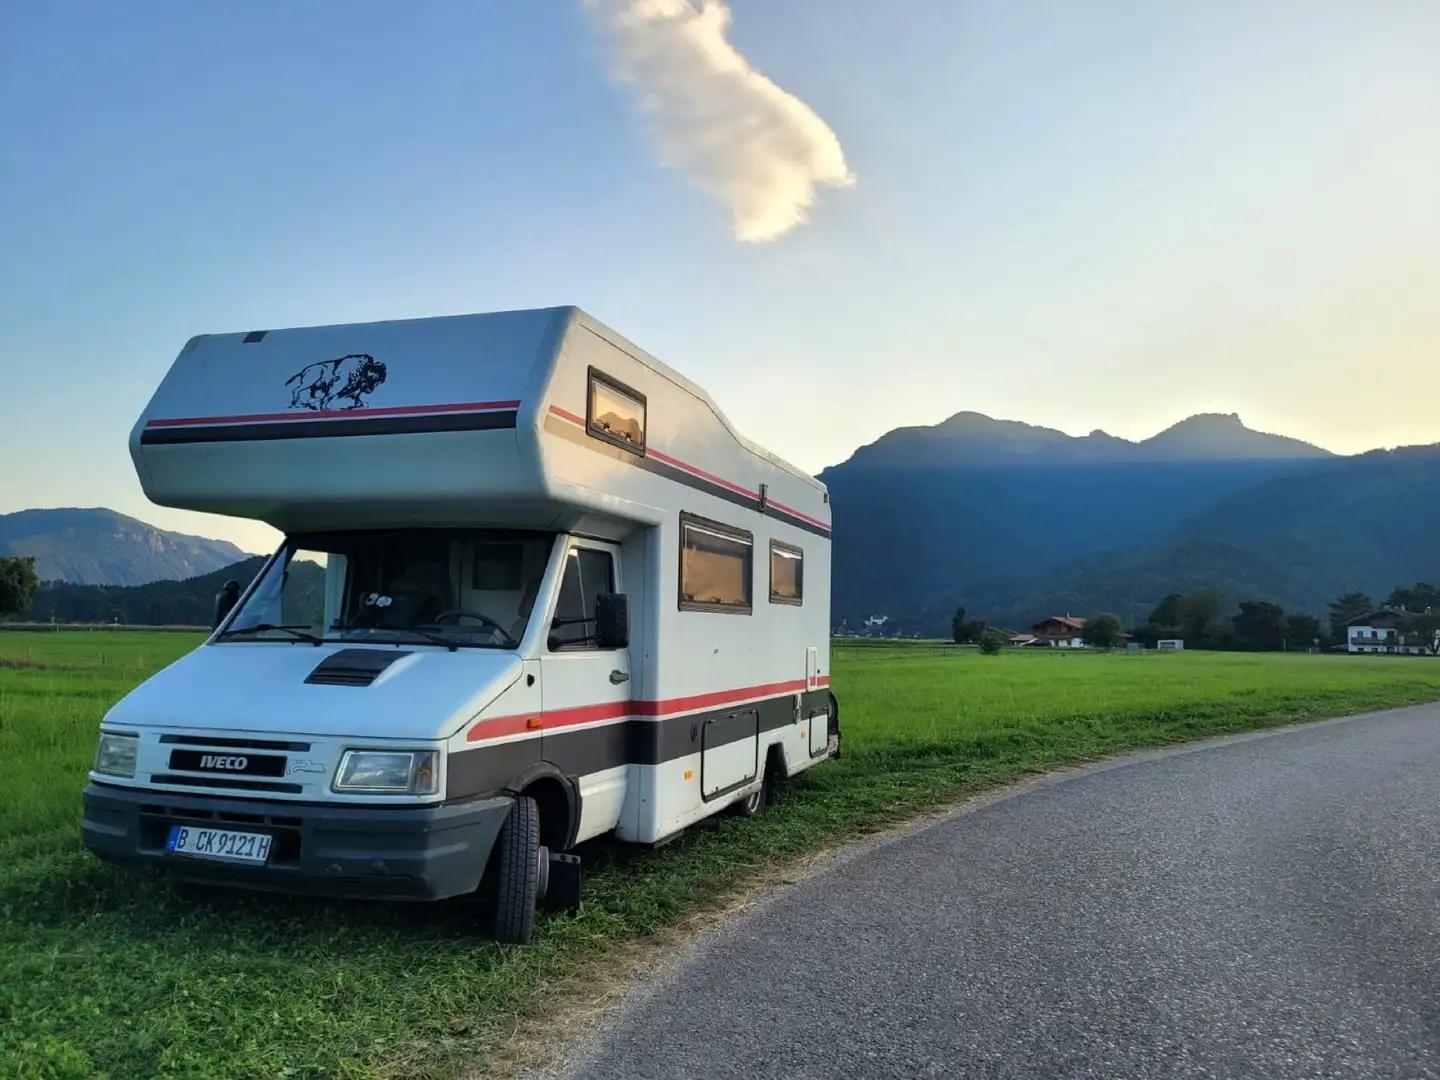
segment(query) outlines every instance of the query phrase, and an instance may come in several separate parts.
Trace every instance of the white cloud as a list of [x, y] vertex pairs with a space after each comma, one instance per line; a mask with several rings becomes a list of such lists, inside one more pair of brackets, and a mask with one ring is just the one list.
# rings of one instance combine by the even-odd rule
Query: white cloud
[[737, 239], [750, 242], [774, 240], [805, 221], [820, 186], [845, 187], [854, 183], [837, 136], [809, 106], [755, 70], [726, 38], [732, 12], [719, 0], [586, 0], [585, 5], [600, 14], [613, 42], [613, 75], [633, 86], [664, 166], [675, 168], [730, 209]]

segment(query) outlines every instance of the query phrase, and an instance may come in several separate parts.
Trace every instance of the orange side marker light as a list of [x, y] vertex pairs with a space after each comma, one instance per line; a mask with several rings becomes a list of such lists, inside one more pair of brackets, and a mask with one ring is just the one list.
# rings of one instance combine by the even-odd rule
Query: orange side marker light
[[538, 716], [527, 718], [526, 723], [527, 730], [538, 730], [542, 728], [543, 724], [543, 718]]

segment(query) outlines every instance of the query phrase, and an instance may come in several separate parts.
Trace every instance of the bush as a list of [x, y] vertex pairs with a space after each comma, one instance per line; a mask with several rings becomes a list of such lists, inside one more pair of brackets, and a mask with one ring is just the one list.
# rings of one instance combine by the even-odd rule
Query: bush
[[986, 655], [994, 655], [1000, 652], [1009, 643], [1005, 635], [996, 630], [987, 629], [979, 636], [979, 650]]
[[1090, 647], [1103, 649], [1114, 649], [1122, 643], [1122, 630], [1118, 617], [1109, 613], [1103, 613], [1087, 621], [1081, 633], [1082, 641]]
[[33, 602], [38, 585], [34, 557], [0, 557], [0, 616], [28, 611]]

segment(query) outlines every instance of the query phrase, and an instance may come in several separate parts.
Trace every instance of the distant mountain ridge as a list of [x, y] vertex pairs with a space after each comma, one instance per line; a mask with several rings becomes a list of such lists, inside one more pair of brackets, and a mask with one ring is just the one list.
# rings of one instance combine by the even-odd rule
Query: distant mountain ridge
[[1334, 457], [1329, 451], [1294, 438], [1247, 429], [1236, 414], [1196, 414], [1145, 440], [1134, 442], [1096, 430], [1085, 436], [1071, 436], [1060, 431], [1011, 420], [998, 420], [976, 412], [959, 412], [937, 425], [899, 428], [856, 450], [842, 466], [945, 465], [1143, 463], [1169, 461], [1304, 460]]
[[[1096, 431], [1085, 437], [962, 411], [938, 426], [896, 429], [819, 474], [829, 487], [833, 514], [832, 608], [835, 619], [857, 625], [868, 615], [889, 615], [889, 626], [945, 634], [956, 605], [1005, 625], [1023, 626], [1047, 614], [1113, 612], [1138, 622], [1167, 594], [1209, 585], [1221, 590], [1229, 602], [1264, 598], [1318, 616], [1339, 593], [1359, 589], [1379, 599], [1397, 584], [1440, 579], [1440, 445], [1340, 456], [1298, 440], [1248, 429], [1234, 414], [1201, 414], [1136, 443]], [[136, 547], [186, 565], [164, 572], [149, 558], [142, 572], [157, 583], [208, 574], [246, 558], [234, 545], [160, 531], [112, 511], [30, 511], [0, 517], [0, 554], [42, 537], [41, 578], [81, 574], [126, 583], [118, 569], [97, 565], [107, 548], [120, 548], [135, 574]], [[165, 595], [135, 592], [133, 601], [83, 590], [48, 599], [64, 611], [145, 610], [145, 618], [210, 604], [215, 581], [206, 579]], [[16, 541], [16, 518], [30, 530]]]
[[134, 586], [162, 580], [179, 580], [198, 576], [245, 559], [247, 554], [229, 542], [162, 530], [112, 510], [100, 508], [28, 509], [0, 516], [0, 555], [35, 557], [38, 577], [43, 581], [63, 580], [73, 584]]
[[833, 605], [836, 618], [854, 623], [871, 614], [885, 614], [903, 628], [943, 634], [956, 606], [1011, 626], [1058, 612], [1091, 615], [1107, 610], [1139, 620], [1168, 593], [1210, 584], [1230, 600], [1266, 599], [1317, 615], [1341, 592], [1356, 588], [1381, 597], [1397, 584], [1440, 577], [1440, 448], [1412, 448], [1342, 457], [1296, 439], [1250, 430], [1233, 414], [1196, 415], [1138, 443], [1097, 432], [1082, 437], [972, 413], [959, 413], [939, 425], [894, 430], [819, 475], [829, 487], [833, 509]]

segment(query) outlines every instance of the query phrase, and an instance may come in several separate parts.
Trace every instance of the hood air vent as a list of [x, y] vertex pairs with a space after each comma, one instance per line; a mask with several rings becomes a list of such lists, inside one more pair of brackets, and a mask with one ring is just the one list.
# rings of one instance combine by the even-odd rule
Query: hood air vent
[[305, 682], [309, 684], [363, 687], [371, 685], [382, 672], [400, 658], [411, 654], [407, 651], [396, 650], [352, 649], [341, 649], [321, 661], [306, 678]]

